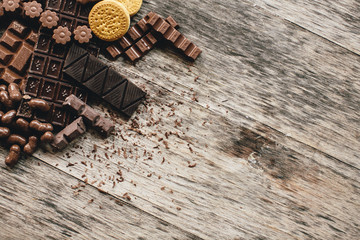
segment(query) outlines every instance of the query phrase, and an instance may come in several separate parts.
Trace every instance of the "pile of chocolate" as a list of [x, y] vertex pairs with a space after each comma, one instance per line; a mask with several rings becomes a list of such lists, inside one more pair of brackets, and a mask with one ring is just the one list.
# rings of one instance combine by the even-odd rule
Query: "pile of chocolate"
[[[44, 0], [38, 1], [0, 0], [0, 19], [12, 20], [0, 39], [0, 134], [1, 142], [11, 150], [4, 162], [9, 166], [14, 166], [18, 161], [22, 152], [31, 156], [36, 150], [38, 146], [51, 146], [57, 150], [62, 150], [72, 141], [85, 132], [87, 128], [93, 128], [104, 137], [109, 136], [114, 130], [114, 125], [110, 120], [103, 117], [86, 103], [90, 94], [97, 96], [128, 117], [132, 115], [145, 97], [145, 92], [119, 73], [115, 71], [97, 58], [101, 50], [108, 56], [114, 59], [121, 55], [127, 57], [131, 61], [137, 61], [153, 48], [157, 43], [165, 40], [170, 42], [190, 59], [195, 60], [202, 51], [178, 31], [178, 25], [172, 17], [164, 19], [155, 13], [151, 12], [129, 29], [125, 35], [113, 42], [105, 42], [93, 35], [88, 22], [88, 16], [95, 3], [85, 1], [67, 0]], [[105, 46], [103, 50], [99, 48]]]

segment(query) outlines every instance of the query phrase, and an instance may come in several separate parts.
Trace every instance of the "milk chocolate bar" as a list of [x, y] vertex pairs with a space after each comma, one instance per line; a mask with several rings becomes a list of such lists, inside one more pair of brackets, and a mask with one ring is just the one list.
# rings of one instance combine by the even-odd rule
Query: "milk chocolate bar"
[[157, 32], [163, 36], [164, 38], [173, 43], [175, 47], [181, 50], [187, 56], [193, 60], [194, 60], [198, 57], [201, 52], [200, 48], [198, 47], [172, 26], [166, 21], [163, 19], [157, 14], [153, 14], [146, 23], [151, 26], [153, 30]]
[[125, 55], [133, 62], [137, 61], [138, 60], [148, 53], [149, 51], [153, 49], [156, 44], [161, 38], [156, 32], [152, 31], [148, 33], [138, 41], [135, 44], [125, 51]]
[[94, 109], [87, 105], [81, 100], [74, 95], [70, 95], [70, 96], [66, 98], [65, 103], [64, 101], [63, 106], [66, 106], [76, 112], [76, 114], [82, 117], [90, 126], [95, 128], [99, 133], [105, 137], [109, 136], [112, 131], [113, 131], [115, 127], [113, 123], [109, 120], [101, 116]]
[[[150, 11], [148, 14], [128, 30], [128, 32], [121, 38], [111, 45], [106, 48], [107, 53], [114, 59], [118, 57], [124, 53], [128, 56], [131, 61], [135, 61], [141, 57], [134, 57], [140, 55], [142, 56], [152, 49], [154, 44], [158, 41], [158, 37], [153, 35], [155, 33], [149, 33], [152, 29], [147, 25], [147, 21], [156, 13]], [[169, 24], [175, 28], [178, 28], [179, 26], [175, 20], [170, 16], [166, 20]], [[146, 50], [141, 46], [146, 46]], [[126, 51], [131, 48], [134, 47], [132, 50]], [[133, 46], [138, 45], [138, 48]], [[156, 42], [153, 41], [156, 40]]]
[[29, 60], [33, 52], [36, 43], [39, 35], [30, 28], [14, 20], [9, 26], [2, 36], [0, 40], [0, 82], [7, 84], [14, 82], [20, 84], [20, 82], [26, 78], [29, 65]]
[[57, 134], [56, 134], [52, 143], [51, 144], [55, 149], [60, 150], [64, 149], [69, 143], [86, 132], [86, 127], [85, 125], [82, 117], [79, 117]]
[[103, 99], [121, 112], [128, 116], [131, 116], [146, 95], [145, 92], [117, 72], [110, 68], [98, 59], [88, 53], [83, 49], [75, 44], [73, 44], [70, 49], [67, 57], [65, 61], [63, 71], [65, 75], [70, 77]]

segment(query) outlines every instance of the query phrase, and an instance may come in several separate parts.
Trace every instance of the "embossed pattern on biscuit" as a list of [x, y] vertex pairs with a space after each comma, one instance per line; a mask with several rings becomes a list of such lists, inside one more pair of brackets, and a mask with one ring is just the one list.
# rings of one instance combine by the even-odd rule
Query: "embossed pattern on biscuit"
[[105, 41], [114, 41], [122, 37], [128, 31], [130, 24], [130, 16], [127, 10], [123, 4], [114, 0], [106, 0], [98, 3], [94, 6], [90, 12], [89, 17], [89, 24], [91, 29], [96, 36]]

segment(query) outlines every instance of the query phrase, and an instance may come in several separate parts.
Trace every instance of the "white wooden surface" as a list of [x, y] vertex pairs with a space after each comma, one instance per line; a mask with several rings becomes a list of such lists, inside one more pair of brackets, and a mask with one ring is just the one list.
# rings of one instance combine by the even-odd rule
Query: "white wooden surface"
[[[130, 120], [126, 121], [109, 108], [93, 100], [92, 105], [117, 121], [117, 134], [105, 140], [90, 132], [59, 154], [38, 151], [33, 158], [21, 161], [13, 171], [0, 164], [0, 221], [4, 227], [0, 234], [0, 239], [20, 239], [27, 236], [31, 239], [173, 239], [355, 239], [360, 235], [359, 152], [360, 143], [359, 116], [359, 57], [351, 46], [351, 33], [339, 43], [330, 38], [332, 32], [326, 24], [343, 24], [335, 19], [318, 21], [318, 32], [297, 23], [293, 25], [284, 15], [276, 16], [257, 1], [256, 5], [249, 1], [157, 1], [144, 1], [143, 7], [135, 20], [152, 10], [164, 16], [172, 15], [181, 26], [181, 31], [203, 49], [201, 57], [194, 63], [188, 62], [169, 46], [159, 46], [134, 66], [121, 59], [114, 62], [103, 59], [146, 90], [149, 96], [146, 102]], [[329, 8], [329, 3], [323, 1], [318, 7], [330, 16], [345, 12], [355, 15], [344, 8]], [[294, 7], [294, 16], [301, 16], [311, 22], [311, 18]], [[285, 2], [277, 9], [291, 13], [291, 8]], [[72, 189], [79, 183], [87, 186]], [[270, 1], [263, 1], [266, 8]], [[2, 157], [7, 153], [1, 150]]]

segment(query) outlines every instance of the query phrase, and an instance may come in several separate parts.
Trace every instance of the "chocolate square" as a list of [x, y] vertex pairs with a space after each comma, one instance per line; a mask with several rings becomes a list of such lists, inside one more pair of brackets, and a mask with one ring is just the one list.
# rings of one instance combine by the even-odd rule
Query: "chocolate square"
[[51, 121], [53, 125], [62, 126], [64, 126], [66, 122], [67, 116], [66, 111], [62, 106], [62, 105], [55, 104], [54, 107], [54, 109], [52, 115], [52, 119]]
[[59, 26], [65, 27], [69, 28], [67, 29], [72, 32], [74, 30], [73, 27], [74, 23], [74, 19], [65, 15], [60, 14], [59, 22]]
[[46, 62], [46, 57], [38, 54], [34, 55], [32, 61], [32, 65], [30, 67], [29, 72], [34, 73], [41, 75], [43, 74]]
[[48, 77], [52, 77], [58, 79], [60, 75], [62, 67], [62, 65], [63, 61], [53, 58], [50, 57], [48, 63], [46, 72], [46, 76]]
[[67, 51], [67, 46], [61, 45], [63, 44], [58, 44], [54, 42], [52, 45], [52, 46], [50, 50], [50, 55], [60, 58], [65, 58]]
[[87, 99], [88, 95], [86, 90], [80, 88], [76, 88], [74, 94], [77, 97], [81, 100], [85, 102], [87, 101]]
[[51, 10], [58, 11], [60, 10], [60, 6], [62, 1], [60, 0], [48, 0], [46, 6], [46, 10]]
[[41, 80], [40, 78], [32, 76], [29, 76], [27, 80], [27, 83], [25, 87], [24, 94], [27, 94], [36, 97], [38, 94], [40, 86]]
[[53, 101], [55, 97], [57, 91], [57, 87], [58, 83], [54, 81], [46, 79], [43, 79], [41, 89], [38, 95], [40, 98]]
[[35, 51], [46, 53], [49, 51], [52, 38], [50, 35], [42, 34], [39, 37], [39, 39], [36, 46]]
[[73, 93], [73, 87], [70, 85], [62, 83], [59, 82], [58, 90], [56, 96], [55, 101], [61, 103], [65, 101], [65, 99]]
[[27, 118], [31, 118], [33, 115], [33, 114], [32, 110], [28, 104], [29, 100], [30, 101], [29, 99], [25, 99], [23, 98], [20, 103], [19, 108], [18, 108], [16, 116], [19, 117]]
[[65, 0], [65, 2], [64, 0], [61, 8], [61, 12], [64, 13], [71, 15], [75, 17], [77, 14], [78, 5], [76, 0]]

